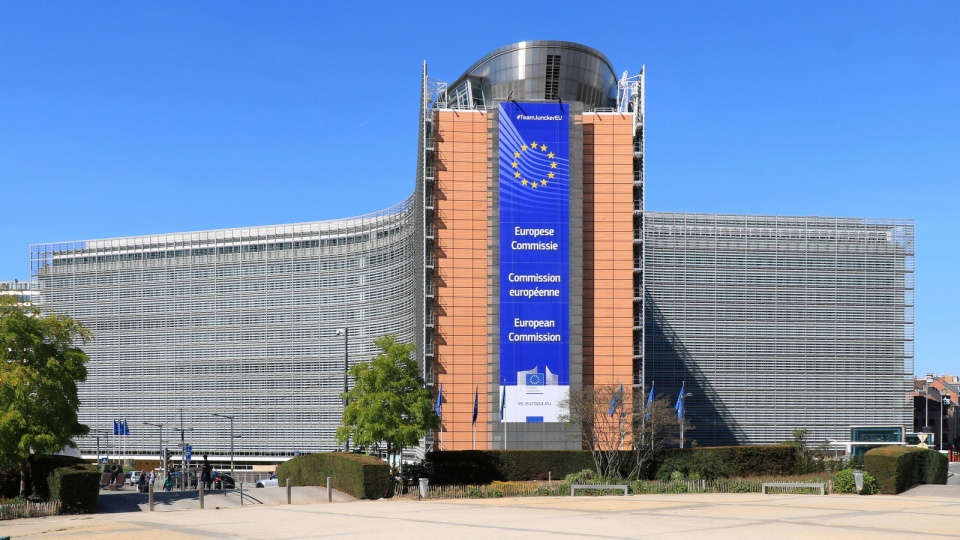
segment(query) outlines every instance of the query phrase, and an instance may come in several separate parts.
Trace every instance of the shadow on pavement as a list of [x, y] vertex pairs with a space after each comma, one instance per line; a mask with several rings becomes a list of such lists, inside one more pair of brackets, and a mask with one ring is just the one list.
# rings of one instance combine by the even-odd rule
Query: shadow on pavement
[[[129, 492], [102, 492], [98, 499], [98, 512], [107, 513], [134, 512], [147, 511], [149, 502], [148, 495], [131, 491]], [[181, 492], [174, 491], [170, 492], [154, 492], [154, 510], [166, 510], [176, 508], [199, 508], [199, 495], [197, 491], [187, 491]], [[224, 491], [210, 491], [205, 494], [205, 504], [220, 503], [223, 499]], [[261, 502], [244, 492], [243, 501], [248, 504], [258, 504]], [[239, 495], [238, 491], [228, 490], [236, 499]]]
[[[240, 489], [228, 490], [213, 490], [205, 492], [204, 504], [205, 508], [215, 508], [269, 505], [270, 506], [287, 504], [287, 489], [270, 488], [264, 489], [251, 489], [244, 487], [241, 493]], [[125, 491], [113, 492], [101, 491], [98, 500], [98, 513], [149, 512], [148, 494], [142, 494], [135, 491]], [[198, 491], [174, 492], [154, 492], [154, 511], [189, 510], [200, 509]], [[310, 504], [328, 502], [328, 495], [325, 488], [313, 486], [292, 487], [292, 495], [291, 499], [293, 504]], [[340, 502], [355, 500], [351, 495], [333, 490], [332, 497], [333, 501]]]

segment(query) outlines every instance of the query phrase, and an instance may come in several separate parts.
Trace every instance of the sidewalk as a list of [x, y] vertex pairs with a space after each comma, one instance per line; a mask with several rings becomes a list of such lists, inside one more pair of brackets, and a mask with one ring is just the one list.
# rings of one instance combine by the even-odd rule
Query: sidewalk
[[[543, 497], [431, 501], [399, 500], [326, 502], [324, 489], [323, 501], [289, 505], [274, 503], [228, 507], [206, 504], [206, 510], [156, 511], [133, 511], [6, 521], [0, 524], [0, 531], [14, 539], [117, 538], [162, 538], [166, 540], [217, 538], [290, 539], [330, 537], [359, 538], [421, 539], [428, 535], [461, 540], [470, 538], [525, 539], [550, 538], [674, 538], [721, 539], [774, 538], [863, 539], [916, 537], [953, 538], [960, 536], [960, 488], [953, 486], [936, 486], [941, 493], [902, 496], [709, 494], [607, 496], [599, 497]], [[284, 488], [269, 490], [281, 494]]]

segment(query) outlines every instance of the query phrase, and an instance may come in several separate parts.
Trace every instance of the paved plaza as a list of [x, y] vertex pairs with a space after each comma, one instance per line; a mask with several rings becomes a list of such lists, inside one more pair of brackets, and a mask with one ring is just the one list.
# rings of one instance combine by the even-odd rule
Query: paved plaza
[[474, 538], [517, 539], [556, 538], [683, 538], [712, 539], [785, 538], [849, 539], [922, 538], [960, 538], [960, 486], [922, 486], [901, 496], [713, 494], [645, 495], [586, 497], [538, 497], [471, 500], [402, 500], [360, 501], [338, 493], [330, 503], [322, 488], [294, 488], [291, 505], [286, 505], [286, 489], [251, 490], [257, 501], [247, 501], [241, 506], [235, 497], [213, 494], [205, 496], [205, 509], [199, 510], [195, 492], [161, 502], [151, 513], [144, 506], [145, 496], [128, 492], [105, 494], [101, 499], [102, 512], [94, 515], [49, 517], [0, 522], [0, 536], [11, 536], [13, 540], [85, 538], [125, 540], [159, 538], [167, 540], [227, 538], [272, 539], [345, 538], [381, 538], [400, 539], [447, 538], [460, 540]]

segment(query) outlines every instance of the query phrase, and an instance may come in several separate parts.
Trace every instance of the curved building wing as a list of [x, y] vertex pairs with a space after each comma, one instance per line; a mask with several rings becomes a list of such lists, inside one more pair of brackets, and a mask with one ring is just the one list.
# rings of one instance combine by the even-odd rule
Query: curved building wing
[[[229, 457], [231, 440], [227, 421], [212, 414], [235, 416], [233, 448], [238, 460], [282, 460], [294, 453], [337, 450], [333, 437], [342, 415], [345, 367], [375, 356], [374, 338], [395, 333], [402, 342], [413, 342], [414, 233], [410, 200], [383, 211], [353, 218], [307, 223], [35, 245], [32, 251], [33, 272], [39, 286], [39, 303], [81, 320], [95, 336], [84, 348], [90, 357], [87, 381], [80, 385], [80, 421], [102, 436], [99, 450], [103, 456], [121, 451], [129, 455], [158, 455], [159, 431], [143, 423], [163, 424], [164, 446], [175, 449], [181, 441], [192, 445], [196, 452]], [[103, 432], [115, 419], [127, 420], [131, 434], [114, 438]], [[96, 437], [78, 440], [82, 453], [91, 457], [98, 452]], [[336, 330], [347, 328], [346, 359], [344, 338]]]

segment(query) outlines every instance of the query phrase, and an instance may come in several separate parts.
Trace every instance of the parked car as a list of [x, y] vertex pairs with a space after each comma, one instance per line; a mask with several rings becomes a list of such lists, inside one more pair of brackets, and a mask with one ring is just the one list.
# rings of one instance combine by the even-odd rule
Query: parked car
[[273, 474], [267, 479], [258, 480], [256, 483], [256, 488], [275, 487], [279, 487], [279, 483], [278, 479], [277, 474]]
[[134, 470], [128, 473], [127, 479], [126, 483], [132, 486], [137, 484], [140, 474], [141, 476], [141, 471]]
[[212, 489], [236, 489], [236, 482], [234, 478], [229, 475], [219, 471], [214, 471], [211, 473]]

